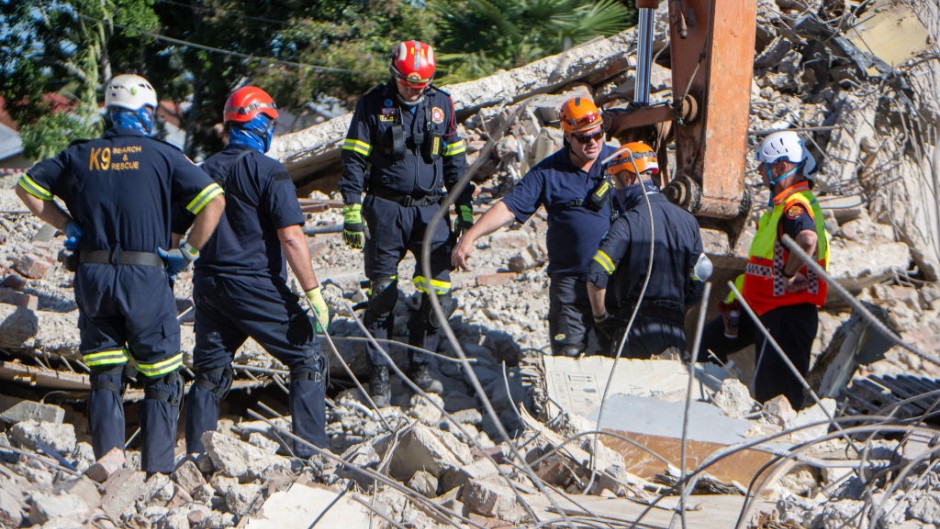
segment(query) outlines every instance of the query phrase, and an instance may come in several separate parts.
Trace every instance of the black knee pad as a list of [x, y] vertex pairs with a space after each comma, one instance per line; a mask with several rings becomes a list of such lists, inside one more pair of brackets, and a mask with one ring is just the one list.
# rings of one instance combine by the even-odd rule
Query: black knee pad
[[159, 377], [144, 377], [144, 391], [145, 399], [161, 401], [169, 403], [175, 410], [179, 411], [183, 396], [183, 381], [178, 371], [175, 371]]
[[[441, 327], [440, 323], [434, 311], [432, 303], [429, 294], [423, 293], [421, 297], [421, 304], [419, 308], [418, 320], [423, 327], [430, 330], [436, 330]], [[456, 301], [450, 293], [436, 296], [439, 302], [446, 319], [450, 319], [456, 309], [457, 305]]]
[[227, 366], [204, 371], [197, 371], [196, 376], [195, 385], [215, 395], [218, 400], [223, 400], [230, 390], [234, 376], [231, 366]]
[[91, 369], [90, 381], [91, 389], [93, 390], [110, 391], [123, 398], [126, 388], [126, 380], [124, 375], [126, 364], [119, 364], [119, 365], [96, 367]]
[[371, 291], [369, 297], [369, 309], [377, 318], [381, 319], [387, 317], [393, 312], [399, 296], [398, 285], [397, 279], [391, 278], [379, 278], [371, 283]]
[[292, 382], [297, 381], [308, 381], [320, 382], [324, 381], [324, 373], [321, 368], [313, 365], [304, 365], [295, 368], [290, 371], [290, 379]]

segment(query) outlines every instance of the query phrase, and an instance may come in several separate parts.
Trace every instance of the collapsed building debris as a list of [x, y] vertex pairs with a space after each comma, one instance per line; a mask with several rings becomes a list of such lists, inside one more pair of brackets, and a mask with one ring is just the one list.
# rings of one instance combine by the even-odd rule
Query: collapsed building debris
[[[622, 361], [602, 418], [598, 407], [612, 360], [593, 356], [578, 360], [544, 357], [547, 307], [543, 217], [481, 240], [473, 273], [455, 273], [457, 311], [451, 323], [469, 364], [442, 358], [434, 368], [447, 383], [441, 397], [416, 395], [396, 381], [392, 407], [370, 410], [335, 357], [327, 418], [332, 452], [304, 460], [292, 458], [284, 399], [286, 371], [251, 342], [236, 357], [236, 395], [217, 431], [206, 433], [207, 457], [184, 458], [171, 476], [142, 474], [133, 430], [126, 458], [117, 451], [94, 461], [81, 405], [87, 370], [81, 363], [70, 275], [55, 261], [59, 240], [25, 212], [8, 188], [0, 193], [0, 375], [6, 395], [0, 397], [0, 526], [205, 528], [337, 526], [440, 527], [668, 527], [680, 518], [691, 527], [928, 527], [940, 524], [940, 483], [935, 472], [936, 432], [938, 366], [882, 337], [835, 294], [825, 308], [815, 349], [821, 371], [809, 380], [823, 400], [798, 414], [784, 397], [759, 406], [749, 398], [750, 362], [743, 353], [724, 366], [690, 369], [678, 360]], [[750, 128], [759, 132], [785, 123], [811, 131], [822, 167], [821, 193], [833, 242], [832, 275], [850, 294], [865, 302], [911, 347], [937, 358], [940, 243], [937, 200], [940, 8], [925, 1], [760, 0]], [[633, 73], [628, 55], [636, 36], [632, 30], [526, 67], [452, 89], [473, 159], [478, 163], [478, 207], [502, 195], [539, 159], [560, 145], [556, 111], [563, 90], [604, 96], [629, 92]], [[366, 374], [365, 339], [351, 319], [363, 297], [359, 259], [327, 228], [341, 223], [335, 211], [311, 203], [307, 227], [328, 302], [338, 312], [329, 332], [353, 376]], [[274, 143], [298, 182], [327, 191], [349, 117], [341, 117]], [[713, 234], [706, 234], [708, 249], [725, 275], [743, 264], [742, 249]], [[494, 141], [494, 119], [511, 106], [517, 111], [504, 136]], [[176, 282], [182, 322], [187, 322], [188, 276]], [[669, 82], [654, 79], [653, 99], [671, 94]], [[405, 295], [395, 309], [401, 316], [416, 305]], [[491, 401], [497, 416], [481, 413], [483, 398]], [[906, 39], [883, 33], [885, 27], [903, 28]], [[482, 395], [467, 381], [468, 370], [479, 379]], [[656, 49], [666, 49], [663, 28], [658, 28]], [[192, 332], [184, 332], [184, 351], [192, 351]], [[141, 391], [132, 389], [125, 396], [131, 408]], [[408, 336], [403, 323], [393, 332], [397, 341]], [[402, 347], [389, 347], [395, 360], [406, 357]], [[314, 193], [318, 205], [336, 198]], [[408, 260], [403, 275], [417, 266]]]

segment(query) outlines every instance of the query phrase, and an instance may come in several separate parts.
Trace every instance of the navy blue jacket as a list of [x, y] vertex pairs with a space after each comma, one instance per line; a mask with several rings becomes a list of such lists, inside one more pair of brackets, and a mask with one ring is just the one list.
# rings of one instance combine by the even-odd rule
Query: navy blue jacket
[[[655, 228], [652, 272], [643, 301], [644, 308], [653, 306], [682, 315], [687, 306], [697, 303], [702, 295], [703, 283], [693, 279], [693, 268], [703, 251], [699, 225], [692, 214], [668, 201], [656, 188], [649, 184], [647, 195], [650, 200]], [[613, 224], [601, 244], [590, 265], [586, 280], [599, 288], [607, 288], [606, 303], [608, 311], [616, 315], [622, 315], [634, 307], [639, 296], [649, 265], [650, 235], [650, 215], [637, 184], [630, 188], [623, 204], [625, 212]]]
[[37, 163], [19, 180], [19, 185], [32, 195], [43, 200], [52, 200], [54, 195], [62, 199], [72, 217], [81, 227], [84, 233], [79, 243], [79, 251], [120, 250], [155, 253], [158, 247], [166, 249], [170, 247], [171, 211], [174, 204], [194, 215], [216, 196], [222, 194], [222, 189], [205, 173], [195, 165], [176, 147], [129, 129], [110, 129], [99, 139], [77, 141], [56, 156]]
[[[454, 105], [448, 93], [432, 86], [428, 88], [422, 101], [410, 107], [400, 103], [394, 83], [385, 83], [374, 88], [361, 97], [356, 107], [342, 151], [343, 171], [339, 186], [345, 204], [357, 204], [362, 202], [362, 193], [376, 190], [416, 197], [445, 194], [443, 188], [451, 189], [467, 169], [466, 146], [456, 128]], [[393, 150], [393, 128], [399, 124], [403, 130], [405, 149], [399, 158]], [[468, 185], [456, 204], [470, 203], [472, 188]], [[438, 144], [432, 145], [434, 137], [438, 138]], [[416, 141], [422, 138], [421, 145]], [[427, 155], [433, 151], [435, 156]]]
[[597, 160], [588, 173], [572, 163], [568, 149], [564, 148], [547, 157], [530, 170], [503, 201], [520, 223], [524, 223], [539, 207], [544, 205], [548, 214], [548, 231], [546, 237], [546, 244], [549, 259], [548, 270], [549, 275], [569, 276], [582, 276], [588, 271], [588, 266], [611, 222], [611, 211], [609, 202], [596, 212], [580, 206], [571, 206], [572, 203], [585, 199], [604, 177], [600, 161], [612, 154], [615, 148], [604, 144]]

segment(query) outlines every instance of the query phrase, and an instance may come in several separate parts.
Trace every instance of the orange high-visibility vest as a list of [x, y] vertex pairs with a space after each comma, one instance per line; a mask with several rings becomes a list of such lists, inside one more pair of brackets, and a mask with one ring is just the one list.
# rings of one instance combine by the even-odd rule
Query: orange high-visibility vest
[[777, 307], [806, 303], [822, 306], [826, 299], [827, 283], [804, 265], [799, 271], [809, 279], [809, 287], [801, 292], [787, 292], [785, 288], [787, 280], [783, 275], [784, 266], [789, 257], [789, 252], [779, 239], [779, 224], [783, 214], [796, 204], [802, 204], [813, 218], [818, 239], [816, 253], [818, 265], [828, 271], [829, 255], [829, 238], [825, 228], [823, 216], [816, 197], [809, 189], [808, 183], [804, 181], [788, 188], [774, 198], [774, 207], [760, 217], [757, 230], [750, 249], [743, 285], [743, 297], [759, 316]]

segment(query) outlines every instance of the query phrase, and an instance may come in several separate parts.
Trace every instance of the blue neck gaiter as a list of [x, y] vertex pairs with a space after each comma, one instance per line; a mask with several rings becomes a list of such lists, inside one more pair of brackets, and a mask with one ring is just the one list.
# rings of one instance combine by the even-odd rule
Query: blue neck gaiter
[[642, 184], [638, 183], [631, 185], [617, 191], [617, 197], [625, 212], [636, 207], [644, 199], [642, 198], [643, 188], [647, 194], [654, 194], [659, 193], [659, 189], [649, 180], [644, 180]]
[[154, 119], [152, 111], [148, 107], [143, 107], [137, 110], [132, 110], [120, 108], [112, 108], [110, 111], [110, 116], [113, 128], [122, 128], [135, 130], [145, 135], [151, 136], [154, 126]]
[[242, 124], [233, 124], [229, 132], [228, 144], [243, 145], [252, 148], [263, 154], [269, 150], [273, 136], [275, 127], [275, 123], [263, 114], [259, 114], [250, 121]]

